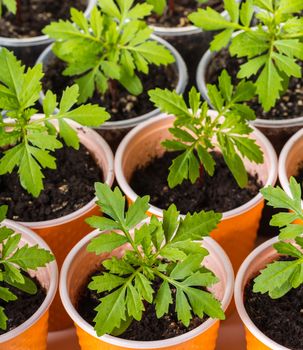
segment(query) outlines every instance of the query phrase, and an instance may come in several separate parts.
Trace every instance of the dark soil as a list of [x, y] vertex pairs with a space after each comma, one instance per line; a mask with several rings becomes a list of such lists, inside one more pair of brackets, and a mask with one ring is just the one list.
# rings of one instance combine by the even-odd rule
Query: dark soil
[[[290, 78], [289, 86], [286, 92], [276, 104], [269, 112], [265, 112], [260, 104], [255, 100], [248, 104], [256, 111], [257, 118], [273, 120], [289, 119], [303, 116], [303, 80], [300, 78]], [[245, 60], [230, 56], [227, 50], [225, 49], [216, 54], [214, 58], [211, 60], [206, 77], [206, 83], [217, 84], [218, 80], [218, 77], [223, 69], [226, 69], [233, 78], [233, 83], [237, 83], [238, 79], [236, 78], [240, 65], [246, 62]], [[303, 62], [298, 62], [302, 66], [303, 68]]]
[[[199, 4], [197, 0], [175, 0], [175, 6], [173, 12], [168, 8], [162, 16], [154, 14], [148, 17], [147, 24], [165, 27], [184, 27], [190, 25], [191, 23], [187, 17], [191, 13], [195, 11], [199, 8], [203, 8], [204, 9], [208, 6], [220, 12], [223, 10], [223, 0], [210, 0], [203, 4]], [[137, 2], [143, 2], [142, 0], [138, 0]]]
[[[116, 92], [117, 98], [114, 102], [109, 92], [103, 97], [96, 91], [93, 97], [88, 102], [98, 104], [104, 106], [111, 115], [110, 121], [115, 121], [135, 118], [151, 111], [155, 109], [153, 103], [149, 101], [148, 91], [157, 87], [164, 89], [165, 88], [172, 90], [176, 87], [178, 78], [172, 66], [164, 67], [163, 66], [157, 67], [151, 64], [148, 76], [141, 73], [138, 74], [143, 84], [143, 93], [138, 96], [134, 96], [128, 93], [126, 89], [118, 83]], [[65, 68], [65, 63], [53, 57], [44, 68], [45, 72], [45, 76], [43, 79], [44, 92], [49, 89], [61, 97], [63, 89], [73, 84], [73, 78], [64, 76], [61, 74]]]
[[258, 176], [249, 174], [249, 181], [246, 188], [240, 189], [224, 161], [222, 155], [215, 153], [214, 156], [216, 163], [216, 168], [213, 178], [204, 173], [203, 183], [199, 178], [194, 185], [189, 181], [185, 181], [171, 190], [168, 185], [167, 179], [172, 161], [180, 152], [166, 152], [163, 157], [154, 159], [146, 166], [136, 170], [131, 178], [130, 185], [139, 196], [150, 195], [150, 203], [153, 205], [162, 209], [167, 209], [173, 202], [182, 214], [191, 213], [203, 210], [213, 210], [217, 212], [224, 212], [233, 209], [242, 205], [257, 195], [262, 185], [258, 179]]
[[[194, 316], [188, 328], [186, 327], [178, 320], [177, 315], [174, 310], [175, 306], [175, 296], [176, 290], [172, 288], [172, 295], [174, 303], [170, 305], [169, 313], [160, 319], [157, 318], [154, 305], [144, 302], [145, 310], [141, 321], [134, 320], [128, 329], [118, 337], [130, 340], [143, 341], [150, 341], [167, 339], [181, 335], [192, 330], [200, 325], [208, 319], [206, 317], [202, 319]], [[100, 272], [94, 272], [88, 279], [84, 285], [79, 296], [78, 304], [76, 308], [81, 316], [89, 323], [94, 326], [93, 320], [97, 314], [94, 310], [100, 303], [99, 299], [105, 296], [105, 293], [97, 293], [88, 289], [88, 285], [90, 282], [92, 277], [102, 273]], [[159, 288], [162, 280], [157, 279], [152, 287], [156, 292]]]
[[4, 14], [0, 20], [0, 36], [14, 38], [22, 38], [33, 37], [42, 35], [42, 29], [51, 22], [60, 19], [66, 19], [70, 18], [70, 8], [74, 7], [82, 11], [86, 9], [87, 5], [87, 0], [42, 0], [20, 0], [21, 7], [16, 16], [4, 10]]
[[296, 289], [293, 289], [280, 299], [271, 299], [268, 294], [254, 293], [253, 290], [253, 279], [247, 285], [245, 289], [244, 299], [245, 301], [245, 308], [249, 316], [257, 327], [267, 336], [279, 344], [287, 348], [294, 350], [303, 350], [303, 285]]
[[57, 170], [44, 169], [43, 173], [45, 177], [44, 182], [44, 189], [38, 198], [34, 198], [21, 187], [18, 176], [16, 171], [10, 174], [0, 176], [0, 205], [5, 204], [9, 206], [8, 217], [10, 219], [27, 222], [48, 220], [61, 217], [81, 208], [94, 198], [94, 183], [97, 181], [103, 181], [103, 174], [85, 147], [81, 145], [79, 151], [67, 147], [57, 150], [54, 154], [57, 160]]
[[[5, 313], [8, 318], [7, 323], [7, 330], [5, 331], [0, 329], [0, 335], [5, 333], [14, 329], [29, 319], [39, 308], [45, 299], [46, 297], [46, 292], [44, 288], [40, 284], [36, 278], [31, 278], [37, 286], [38, 291], [35, 295], [31, 295], [22, 291], [3, 282], [0, 282], [0, 286], [8, 289], [17, 296], [17, 300], [9, 302], [6, 302], [0, 299], [0, 307], [3, 307], [5, 309]], [[27, 278], [29, 276], [26, 274]]]

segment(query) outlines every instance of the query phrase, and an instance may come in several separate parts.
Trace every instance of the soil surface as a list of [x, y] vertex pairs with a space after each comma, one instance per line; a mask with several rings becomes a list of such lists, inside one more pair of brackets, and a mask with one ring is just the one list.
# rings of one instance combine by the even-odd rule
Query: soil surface
[[[7, 323], [7, 331], [0, 329], [0, 335], [12, 330], [20, 325], [29, 319], [39, 308], [43, 302], [46, 296], [46, 292], [44, 288], [40, 284], [36, 278], [31, 278], [32, 280], [37, 286], [38, 291], [35, 295], [31, 295], [22, 291], [3, 282], [0, 282], [0, 286], [8, 289], [17, 296], [17, 300], [9, 302], [6, 302], [0, 299], [0, 307], [3, 307], [5, 309], [5, 313], [8, 318]], [[26, 274], [27, 278], [30, 276]]]
[[[175, 308], [175, 299], [176, 289], [171, 288], [174, 303], [170, 305], [169, 312], [159, 320], [156, 315], [155, 306], [146, 302], [144, 303], [145, 311], [140, 322], [134, 320], [128, 329], [118, 337], [130, 340], [143, 341], [161, 340], [171, 338], [185, 333], [197, 327], [207, 320], [206, 316], [203, 320], [195, 316], [188, 327], [186, 327], [178, 320], [177, 315], [174, 310]], [[78, 304], [76, 308], [81, 316], [89, 323], [94, 326], [93, 320], [97, 314], [94, 310], [100, 303], [99, 299], [105, 296], [105, 293], [97, 293], [88, 289], [88, 285], [90, 282], [92, 277], [102, 273], [100, 271], [92, 274], [86, 282], [79, 296]], [[157, 279], [151, 287], [156, 291], [158, 290], [161, 284], [161, 280]]]
[[[276, 106], [272, 108], [269, 112], [264, 112], [262, 106], [255, 100], [249, 103], [248, 104], [256, 111], [257, 118], [277, 120], [294, 118], [303, 116], [303, 80], [300, 78], [290, 78], [289, 86], [285, 94], [277, 101]], [[236, 78], [240, 65], [246, 62], [245, 59], [241, 58], [231, 57], [227, 50], [225, 49], [215, 55], [210, 64], [206, 76], [206, 83], [217, 84], [218, 82], [218, 77], [223, 69], [226, 69], [232, 77], [233, 83], [238, 83], [239, 80]], [[303, 62], [298, 62], [302, 66], [303, 68]]]
[[249, 181], [246, 188], [240, 189], [230, 171], [226, 165], [222, 155], [215, 153], [214, 156], [216, 163], [216, 169], [213, 178], [205, 173], [203, 180], [199, 179], [194, 185], [189, 181], [185, 181], [171, 190], [168, 185], [167, 179], [172, 161], [180, 152], [166, 152], [162, 157], [153, 159], [145, 167], [139, 168], [135, 171], [131, 179], [130, 184], [132, 188], [139, 196], [150, 195], [150, 203], [153, 205], [162, 209], [167, 209], [170, 204], [174, 203], [182, 214], [186, 214], [188, 212], [192, 213], [203, 210], [213, 210], [219, 212], [224, 212], [240, 206], [248, 201], [258, 194], [259, 190], [262, 186], [256, 175], [249, 175]]
[[[149, 16], [147, 20], [148, 24], [153, 25], [165, 27], [184, 27], [192, 24], [187, 17], [191, 13], [195, 11], [199, 8], [203, 8], [204, 9], [208, 6], [220, 12], [223, 10], [223, 0], [211, 0], [207, 1], [203, 4], [199, 4], [197, 0], [174, 0], [174, 9], [172, 12], [168, 7], [162, 16], [154, 14]], [[144, 0], [138, 0], [136, 1], [142, 3]]]
[[4, 9], [4, 13], [0, 21], [0, 36], [12, 38], [22, 38], [33, 37], [42, 35], [42, 29], [51, 22], [60, 19], [66, 19], [70, 18], [70, 8], [73, 7], [83, 11], [87, 8], [87, 0], [42, 0], [20, 0], [20, 8], [15, 16]]
[[45, 177], [44, 182], [44, 188], [38, 198], [34, 198], [21, 187], [18, 176], [16, 171], [10, 174], [0, 176], [0, 205], [6, 204], [9, 208], [8, 215], [9, 219], [28, 222], [49, 220], [61, 217], [81, 208], [94, 198], [94, 182], [99, 181], [103, 181], [103, 176], [102, 172], [84, 146], [81, 145], [79, 151], [74, 150], [73, 148], [65, 147], [56, 151], [54, 154], [57, 160], [57, 170], [46, 169], [42, 170]]
[[254, 293], [253, 290], [253, 280], [251, 280], [245, 289], [244, 299], [245, 301], [245, 308], [249, 316], [257, 327], [266, 335], [273, 340], [287, 348], [294, 350], [303, 350], [303, 285], [296, 289], [293, 289], [280, 299], [271, 299], [268, 294]]
[[[103, 98], [97, 91], [94, 95], [87, 103], [93, 103], [101, 105], [106, 108], [111, 115], [110, 121], [115, 121], [134, 118], [149, 112], [155, 109], [154, 104], [149, 101], [148, 91], [157, 87], [164, 89], [165, 87], [171, 90], [176, 89], [178, 78], [172, 65], [167, 67], [151, 65], [150, 70], [148, 75], [140, 73], [138, 75], [143, 83], [143, 93], [138, 96], [131, 95], [123, 86], [117, 83], [116, 88], [116, 100], [114, 101], [110, 93], [106, 93]], [[73, 85], [74, 78], [63, 76], [62, 73], [66, 67], [64, 62], [60, 61], [56, 58], [52, 58], [44, 68], [45, 76], [43, 79], [44, 92], [49, 89], [56, 93], [59, 97], [62, 95], [62, 91], [68, 86]]]

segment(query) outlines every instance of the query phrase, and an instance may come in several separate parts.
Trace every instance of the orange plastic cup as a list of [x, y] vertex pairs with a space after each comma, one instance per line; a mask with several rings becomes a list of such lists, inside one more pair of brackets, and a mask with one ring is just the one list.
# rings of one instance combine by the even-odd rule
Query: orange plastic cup
[[236, 277], [234, 295], [236, 307], [239, 315], [245, 327], [246, 334], [247, 350], [291, 350], [275, 342], [259, 330], [252, 321], [246, 311], [243, 300], [245, 287], [248, 282], [262, 269], [269, 263], [275, 260], [279, 256], [272, 245], [278, 242], [278, 238], [276, 237], [267, 241], [255, 249], [245, 260], [241, 266]]
[[[44, 288], [48, 291], [45, 299], [37, 311], [24, 323], [12, 330], [0, 336], [0, 350], [46, 350], [47, 346], [48, 319], [49, 313], [49, 308], [55, 296], [58, 282], [58, 269], [55, 261], [48, 264], [46, 268], [41, 268], [36, 271], [32, 271], [31, 275], [36, 277]], [[20, 246], [27, 244], [31, 246], [39, 244], [39, 247], [50, 250], [47, 244], [36, 234], [32, 231], [10, 220], [5, 220], [4, 225], [12, 229], [16, 232], [22, 234]]]
[[[129, 133], [123, 140], [116, 153], [115, 160], [115, 173], [118, 184], [128, 198], [130, 202], [134, 202], [138, 196], [129, 185], [131, 177], [134, 172], [137, 168], [146, 164], [153, 158], [161, 156], [166, 150], [160, 144], [166, 139], [171, 139], [172, 137], [168, 130], [173, 124], [175, 117], [164, 114], [138, 126]], [[255, 241], [264, 204], [264, 200], [260, 192], [259, 194], [246, 203], [239, 207], [223, 213], [223, 218], [218, 227], [210, 235], [221, 245], [228, 255], [236, 272], [244, 259], [251, 252], [254, 247]], [[265, 136], [255, 128], [251, 136], [261, 148], [264, 154], [264, 163], [257, 165], [244, 159], [246, 169], [252, 174], [257, 173], [264, 186], [274, 185], [277, 177], [277, 159], [276, 154], [272, 146]], [[154, 206], [150, 206], [149, 214], [153, 214], [159, 217], [163, 217], [163, 210]], [[210, 110], [210, 116], [214, 116], [216, 112]]]
[[[97, 336], [92, 326], [82, 319], [75, 308], [80, 289], [87, 278], [100, 264], [110, 254], [104, 254], [100, 256], [87, 252], [86, 248], [91, 239], [99, 235], [101, 231], [95, 230], [76, 245], [69, 254], [66, 259], [61, 270], [60, 287], [60, 295], [64, 306], [66, 310], [75, 323], [81, 350], [113, 350], [136, 349], [152, 349], [187, 350], [198, 350], [202, 349], [215, 350], [216, 341], [220, 322], [217, 320], [209, 319], [201, 325], [190, 332], [174, 338], [158, 341], [131, 341], [107, 335], [100, 337]], [[205, 265], [213, 271], [219, 277], [220, 282], [213, 286], [211, 290], [217, 298], [221, 301], [223, 309], [226, 310], [232, 298], [233, 278], [233, 272], [231, 264], [227, 256], [221, 247], [212, 238], [206, 238], [203, 242], [203, 246], [211, 253], [205, 259]], [[120, 258], [125, 248], [118, 248], [112, 253]]]
[[[60, 270], [66, 256], [73, 247], [78, 242], [87, 234], [91, 231], [91, 227], [84, 220], [93, 215], [100, 215], [100, 209], [95, 203], [97, 199], [93, 198], [88, 204], [76, 211], [70, 214], [60, 218], [46, 221], [36, 222], [22, 222], [22, 224], [30, 228], [41, 236], [51, 248], [55, 256]], [[93, 157], [102, 170], [104, 177], [104, 182], [111, 186], [114, 180], [113, 159], [112, 151], [108, 145], [98, 133], [91, 129], [83, 127], [76, 127], [75, 123], [70, 124], [76, 128], [81, 142], [90, 152]], [[57, 294], [50, 310], [50, 330], [52, 331], [64, 329], [72, 326], [72, 322], [66, 313], [62, 305], [59, 294]]]

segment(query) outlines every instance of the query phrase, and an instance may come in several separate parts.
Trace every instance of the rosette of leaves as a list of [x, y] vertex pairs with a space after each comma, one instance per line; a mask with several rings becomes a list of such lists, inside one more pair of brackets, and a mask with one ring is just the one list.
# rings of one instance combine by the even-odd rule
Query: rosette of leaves
[[2, 16], [3, 8], [4, 7], [10, 12], [14, 14], [16, 14], [17, 8], [17, 1], [15, 0], [0, 0], [0, 17]]
[[193, 183], [200, 177], [203, 169], [211, 176], [215, 173], [215, 162], [210, 151], [220, 150], [226, 163], [240, 187], [245, 187], [248, 180], [247, 173], [243, 161], [244, 157], [256, 163], [263, 163], [263, 153], [253, 138], [248, 138], [253, 129], [249, 126], [249, 121], [255, 119], [255, 113], [243, 102], [251, 99], [255, 93], [254, 83], [242, 81], [234, 88], [231, 82], [231, 78], [225, 70], [220, 74], [218, 86], [207, 84], [208, 92], [212, 104], [217, 112], [216, 118], [210, 117], [207, 102], [202, 103], [200, 93], [193, 87], [189, 94], [189, 107], [183, 97], [175, 92], [171, 92], [167, 90], [156, 89], [149, 91], [150, 99], [161, 111], [176, 116], [173, 127], [168, 130], [173, 136], [173, 140], [167, 140], [162, 143], [165, 149], [182, 152], [173, 161], [169, 169], [168, 184], [172, 188], [183, 182], [187, 178]]
[[[65, 90], [59, 103], [57, 101], [56, 95], [48, 90], [43, 105], [44, 116], [40, 118], [31, 118], [38, 112], [34, 107], [39, 98], [42, 88], [40, 80], [43, 76], [41, 64], [26, 70], [12, 53], [3, 48], [0, 52], [0, 146], [3, 150], [0, 160], [0, 175], [10, 173], [17, 167], [22, 187], [34, 196], [38, 197], [43, 187], [43, 177], [42, 168], [56, 169], [56, 159], [50, 153], [64, 146], [58, 136], [69, 146], [79, 149], [79, 141], [76, 131], [67, 123], [68, 119], [85, 126], [97, 127], [109, 118], [109, 114], [101, 107], [89, 104], [71, 108], [78, 102], [79, 90], [77, 84]], [[52, 121], [58, 121], [58, 132], [53, 125]], [[58, 108], [57, 114], [53, 113]]]
[[[229, 15], [229, 19], [224, 17], [219, 13], [209, 7], [205, 10], [200, 9], [188, 17], [196, 26], [209, 31], [221, 31], [214, 38], [211, 44], [211, 51], [218, 51], [229, 45], [230, 56], [245, 57], [247, 62], [241, 65], [237, 77], [251, 79], [255, 81], [257, 95], [261, 104], [265, 111], [269, 111], [288, 87], [290, 76], [299, 78], [303, 75], [298, 60], [303, 60], [303, 19], [299, 14], [303, 9], [303, 2], [299, 0], [247, 0], [240, 5], [237, 0], [224, 0], [225, 8]], [[259, 24], [253, 26], [252, 21], [254, 15]], [[232, 35], [236, 31], [241, 31], [238, 35]], [[256, 6], [256, 12], [253, 11]]]
[[[113, 255], [102, 262], [102, 274], [94, 277], [88, 287], [98, 293], [105, 293], [96, 309], [97, 314], [94, 320], [96, 333], [100, 336], [106, 333], [116, 335], [123, 333], [131, 323], [133, 319], [140, 321], [145, 310], [144, 303], [154, 303], [157, 317], [161, 319], [168, 311], [170, 306], [173, 302], [172, 288], [176, 290], [175, 309], [178, 319], [187, 327], [194, 314], [201, 318], [206, 315], [213, 318], [224, 319], [224, 315], [219, 302], [206, 288], [218, 282], [217, 277], [209, 270], [203, 266], [203, 259], [209, 253], [199, 242], [213, 230], [221, 219], [221, 215], [212, 211], [189, 214], [183, 219], [179, 219], [179, 213], [173, 204], [164, 213], [163, 222], [154, 216], [148, 222], [133, 230], [147, 215], [149, 196], [139, 198], [126, 210], [125, 198], [117, 187], [113, 192], [106, 184], [97, 183], [95, 187], [99, 205], [108, 217], [91, 217], [87, 221], [92, 227], [111, 232], [103, 233], [89, 243], [87, 250], [96, 254], [110, 253], [115, 249], [128, 243], [131, 249], [125, 251], [122, 257], [118, 259]], [[161, 282], [160, 287], [156, 293], [153, 283], [158, 278]]]
[[292, 289], [297, 288], [303, 284], [303, 223], [303, 219], [301, 189], [301, 185], [296, 182], [295, 178], [290, 178], [290, 188], [291, 196], [287, 195], [279, 186], [275, 188], [271, 186], [261, 190], [264, 197], [272, 207], [276, 208], [289, 210], [289, 212], [282, 212], [274, 215], [269, 223], [273, 226], [279, 227], [280, 231], [279, 236], [279, 242], [273, 245], [277, 253], [283, 256], [291, 257], [290, 261], [277, 260], [267, 265], [265, 269], [261, 270], [260, 275], [255, 278], [253, 291], [256, 293], [259, 292], [263, 294], [268, 293], [271, 298], [276, 299], [282, 297]]
[[144, 3], [133, 6], [134, 0], [111, 0], [103, 1], [99, 0], [99, 8], [94, 7], [91, 13], [90, 19], [86, 19], [83, 13], [75, 9], [71, 9], [71, 21], [62, 21], [52, 23], [44, 29], [44, 33], [56, 41], [52, 49], [56, 56], [68, 64], [63, 74], [67, 76], [73, 76], [80, 89], [80, 95], [79, 102], [84, 102], [92, 96], [96, 89], [101, 95], [108, 91], [115, 97], [115, 81], [117, 81], [132, 94], [139, 95], [143, 90], [142, 84], [136, 72], [148, 73], [150, 64], [165, 65], [174, 62], [174, 57], [164, 46], [151, 39], [152, 29], [148, 28], [145, 22], [140, 20], [151, 13], [152, 6]]
[[[35, 295], [37, 292], [37, 287], [34, 281], [25, 274], [30, 270], [36, 270], [41, 267], [45, 267], [50, 262], [54, 260], [54, 256], [47, 250], [41, 248], [37, 245], [33, 246], [29, 246], [26, 244], [19, 248], [18, 246], [21, 239], [21, 234], [16, 233], [2, 223], [6, 216], [7, 210], [7, 206], [0, 206], [0, 256], [1, 260], [0, 269], [0, 279], [1, 283], [0, 290], [0, 298], [5, 302], [12, 302], [17, 300], [17, 296], [10, 290], [9, 286], [12, 286], [22, 291], [31, 295]], [[5, 313], [5, 309], [1, 305], [0, 310], [0, 327], [3, 331], [7, 329], [7, 321], [8, 319]]]
[[[175, 9], [175, 0], [146, 0], [147, 3], [152, 5], [153, 6], [153, 10], [157, 15], [161, 15], [166, 11], [164, 10], [168, 9], [170, 13], [173, 13]], [[210, 0], [195, 0], [198, 2], [196, 3], [202, 4], [206, 3]]]

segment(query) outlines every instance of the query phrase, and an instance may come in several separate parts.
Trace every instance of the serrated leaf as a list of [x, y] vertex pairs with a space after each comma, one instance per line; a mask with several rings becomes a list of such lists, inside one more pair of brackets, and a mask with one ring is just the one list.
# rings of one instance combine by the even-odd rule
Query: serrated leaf
[[189, 325], [190, 321], [192, 317], [191, 312], [191, 307], [183, 291], [179, 288], [177, 288], [176, 299], [176, 309], [178, 320], [182, 321], [182, 322], [187, 328]]
[[201, 265], [203, 258], [204, 257], [199, 254], [191, 254], [185, 259], [177, 264], [170, 274], [170, 277], [174, 279], [179, 280], [183, 279], [189, 276], [193, 273], [198, 270]]
[[138, 273], [135, 278], [135, 286], [137, 290], [138, 290], [140, 294], [147, 302], [151, 303], [153, 299], [153, 294], [154, 292], [151, 286], [151, 282], [143, 275], [144, 274]]
[[178, 226], [178, 219], [180, 212], [179, 212], [174, 204], [171, 204], [168, 209], [163, 211], [163, 227], [165, 238], [167, 243], [170, 241], [174, 234]]
[[147, 217], [146, 211], [147, 213], [149, 206], [149, 196], [145, 196], [143, 197], [138, 197], [135, 201], [135, 202], [131, 204], [126, 214], [125, 218], [126, 222], [126, 226], [130, 229], [137, 225], [138, 224]]
[[123, 223], [125, 221], [124, 217], [125, 203], [125, 199], [117, 186], [113, 191], [107, 184], [99, 183], [95, 183], [95, 189], [98, 200], [98, 203], [101, 207], [103, 212], [119, 223]]
[[173, 301], [170, 288], [168, 282], [165, 281], [164, 280], [159, 289], [155, 299], [155, 306], [157, 318], [161, 318], [163, 316], [168, 313], [170, 304], [174, 303], [173, 302]]
[[107, 291], [111, 291], [116, 288], [121, 286], [122, 284], [126, 283], [127, 279], [111, 274], [105, 272], [100, 276], [96, 276], [92, 277], [92, 281], [89, 283], [88, 287], [90, 290], [94, 290], [98, 293], [101, 293]]
[[4, 300], [6, 302], [17, 300], [17, 296], [11, 292], [8, 288], [5, 288], [0, 286], [0, 299]]
[[211, 211], [206, 212], [202, 210], [201, 212], [192, 214], [188, 213], [185, 218], [180, 220], [180, 224], [176, 233], [171, 242], [177, 242], [184, 241], [189, 239], [194, 240], [200, 240], [204, 237], [209, 235], [211, 231], [215, 229], [221, 218], [222, 214]]
[[92, 239], [90, 243], [89, 243], [87, 247], [87, 251], [92, 252], [93, 252], [98, 255], [102, 253], [109, 252], [110, 252], [116, 248], [117, 248], [128, 242], [127, 238], [122, 235], [121, 235], [117, 233], [114, 232], [110, 233], [105, 233], [101, 234], [97, 237]]
[[125, 294], [126, 291], [124, 287], [122, 287], [117, 290], [101, 299], [101, 304], [97, 306], [96, 311], [97, 311], [97, 315], [94, 320], [95, 324], [95, 329], [99, 337], [107, 333], [110, 334], [113, 329], [120, 327], [121, 321], [126, 319], [126, 315]]
[[140, 321], [142, 317], [142, 313], [144, 310], [144, 306], [141, 299], [140, 295], [136, 289], [131, 285], [133, 284], [129, 284], [127, 288], [126, 302], [128, 315], [139, 321]]

